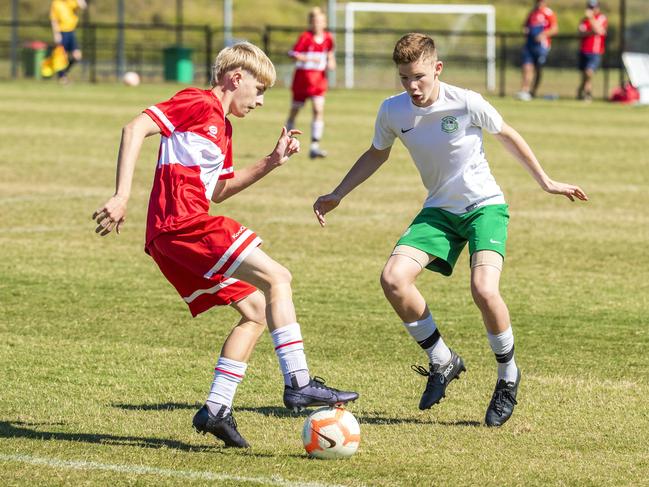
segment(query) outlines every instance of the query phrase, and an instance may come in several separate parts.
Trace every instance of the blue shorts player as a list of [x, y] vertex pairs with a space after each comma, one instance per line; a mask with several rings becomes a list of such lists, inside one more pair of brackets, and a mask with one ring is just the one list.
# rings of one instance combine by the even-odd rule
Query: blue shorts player
[[581, 36], [581, 41], [578, 67], [582, 74], [581, 82], [578, 89], [577, 98], [586, 101], [592, 100], [592, 79], [601, 62], [601, 58], [605, 51], [605, 47], [608, 23], [608, 19], [600, 10], [599, 4], [598, 0], [587, 0], [585, 15], [579, 26], [579, 32]]
[[527, 38], [521, 54], [522, 66], [522, 80], [521, 89], [517, 96], [520, 100], [529, 101], [535, 96], [541, 77], [542, 66], [546, 63], [551, 44], [551, 37], [558, 32], [556, 15], [546, 4], [546, 0], [535, 0], [535, 6], [529, 14], [523, 26]]

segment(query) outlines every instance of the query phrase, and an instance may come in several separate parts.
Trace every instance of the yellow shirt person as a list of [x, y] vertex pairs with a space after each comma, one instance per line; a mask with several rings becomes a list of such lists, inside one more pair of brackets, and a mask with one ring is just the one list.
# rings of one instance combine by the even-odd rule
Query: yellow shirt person
[[81, 60], [82, 55], [74, 32], [79, 22], [78, 10], [87, 8], [85, 0], [53, 0], [50, 9], [50, 17], [52, 28], [54, 41], [58, 48], [62, 47], [67, 55], [69, 63], [65, 69], [58, 71], [58, 77], [63, 82], [67, 82], [67, 74], [74, 63]]
[[79, 19], [78, 13], [79, 9], [85, 7], [85, 1], [83, 6], [76, 0], [53, 0], [50, 9], [50, 18], [52, 22], [56, 22], [59, 32], [71, 32], [76, 29]]

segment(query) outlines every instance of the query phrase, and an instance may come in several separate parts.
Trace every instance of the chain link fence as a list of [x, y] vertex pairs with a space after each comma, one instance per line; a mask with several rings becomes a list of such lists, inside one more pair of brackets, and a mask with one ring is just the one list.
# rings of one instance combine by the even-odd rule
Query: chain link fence
[[[82, 23], [77, 32], [84, 58], [79, 69], [74, 69], [73, 76], [91, 82], [114, 82], [123, 71], [137, 71], [145, 82], [155, 82], [164, 80], [164, 51], [180, 37], [184, 47], [191, 49], [195, 83], [208, 83], [213, 58], [225, 43], [222, 29], [204, 25], [184, 25], [179, 33], [176, 25], [158, 24], [136, 24]], [[426, 32], [436, 39], [441, 60], [445, 61], [444, 81], [480, 91], [486, 91], [486, 34], [480, 31], [433, 30]], [[380, 89], [401, 89], [391, 59], [392, 49], [397, 39], [409, 31], [373, 28], [355, 30], [354, 63], [355, 86], [359, 88]], [[555, 36], [540, 91], [543, 96], [573, 97], [578, 83], [577, 58], [579, 39], [576, 34]], [[235, 27], [232, 32], [233, 40], [247, 40], [263, 48], [276, 65], [279, 85], [289, 86], [294, 66], [287, 54], [302, 29], [292, 26], [268, 26], [259, 27]], [[25, 76], [20, 54], [12, 53], [11, 42], [12, 34], [16, 33], [20, 52], [30, 41], [44, 41], [51, 44], [51, 30], [49, 22], [21, 22], [16, 25], [9, 21], [0, 21], [0, 79]], [[497, 94], [502, 96], [514, 94], [519, 88], [520, 50], [525, 38], [521, 33], [496, 33]], [[630, 0], [633, 15], [629, 15], [626, 34], [628, 49], [632, 48], [647, 52], [649, 34], [646, 0]], [[595, 80], [595, 92], [606, 98], [610, 86], [610, 70], [620, 69], [617, 35], [613, 27], [609, 36], [607, 53]], [[336, 55], [338, 66], [332, 85], [344, 86], [344, 31], [338, 28], [334, 33], [337, 43]], [[123, 42], [123, 57], [117, 47]]]

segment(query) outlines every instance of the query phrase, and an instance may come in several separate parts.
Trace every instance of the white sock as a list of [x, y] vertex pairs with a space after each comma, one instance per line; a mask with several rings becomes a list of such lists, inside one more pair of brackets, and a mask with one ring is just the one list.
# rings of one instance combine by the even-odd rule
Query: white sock
[[308, 384], [310, 380], [299, 323], [293, 323], [277, 329], [271, 332], [271, 336], [283, 375], [285, 384], [292, 387], [302, 387]]
[[206, 403], [211, 414], [221, 417], [230, 411], [237, 388], [243, 379], [248, 365], [245, 363], [223, 357], [219, 357], [215, 369], [214, 379]]
[[514, 338], [511, 325], [507, 330], [499, 334], [494, 335], [487, 332], [487, 337], [492, 350], [496, 356], [498, 364], [498, 380], [504, 379], [507, 382], [515, 382], [518, 374], [514, 356]]
[[449, 362], [451, 358], [451, 352], [444, 342], [430, 313], [426, 318], [410, 323], [404, 323], [405, 328], [417, 343], [424, 349], [428, 356], [430, 364], [445, 364]]
[[320, 141], [322, 138], [324, 130], [324, 123], [323, 119], [318, 121], [313, 121], [311, 125], [311, 137], [312, 141]]

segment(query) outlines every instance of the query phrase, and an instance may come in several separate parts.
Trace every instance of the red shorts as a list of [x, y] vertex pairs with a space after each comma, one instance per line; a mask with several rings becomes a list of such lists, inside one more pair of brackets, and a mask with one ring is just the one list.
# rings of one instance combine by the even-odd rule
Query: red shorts
[[293, 102], [303, 102], [307, 99], [316, 96], [324, 96], [328, 87], [327, 79], [325, 71], [307, 70], [296, 70], [295, 73], [292, 86], [293, 98]]
[[195, 316], [217, 305], [227, 305], [251, 294], [256, 290], [254, 286], [231, 277], [233, 273], [250, 252], [260, 245], [262, 241], [255, 233], [239, 223], [226, 216], [209, 216], [185, 228], [156, 236], [148, 245], [146, 250], [153, 258], [168, 281], [172, 284], [189, 307], [191, 314]]

